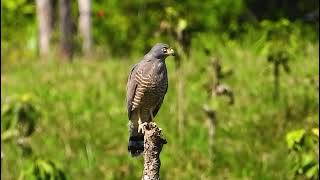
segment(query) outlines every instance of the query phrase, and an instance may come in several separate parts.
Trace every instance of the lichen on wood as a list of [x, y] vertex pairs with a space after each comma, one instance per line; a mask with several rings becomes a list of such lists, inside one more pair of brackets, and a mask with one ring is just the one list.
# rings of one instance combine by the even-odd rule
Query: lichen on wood
[[150, 122], [147, 126], [145, 130], [144, 139], [144, 155], [143, 153], [144, 159], [144, 168], [142, 178], [142, 180], [159, 180], [160, 178], [160, 168], [161, 164], [160, 159], [160, 154], [164, 144], [168, 143], [167, 142], [162, 136], [161, 129], [157, 127], [156, 123]]

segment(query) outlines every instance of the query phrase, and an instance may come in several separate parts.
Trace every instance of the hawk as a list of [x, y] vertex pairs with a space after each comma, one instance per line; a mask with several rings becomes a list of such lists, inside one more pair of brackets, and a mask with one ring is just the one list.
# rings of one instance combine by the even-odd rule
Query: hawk
[[131, 70], [130, 74], [128, 78], [127, 87], [127, 106], [129, 122], [129, 138], [128, 149], [129, 153], [133, 156], [138, 156], [143, 152], [144, 148], [143, 144], [144, 138], [144, 126], [149, 122], [154, 122], [154, 118], [158, 112], [162, 104], [164, 98], [167, 91], [168, 86], [167, 67], [166, 69], [165, 59], [169, 56], [174, 56], [174, 50], [166, 44], [158, 43], [152, 47], [152, 48], [144, 57], [139, 63], [135, 64]]

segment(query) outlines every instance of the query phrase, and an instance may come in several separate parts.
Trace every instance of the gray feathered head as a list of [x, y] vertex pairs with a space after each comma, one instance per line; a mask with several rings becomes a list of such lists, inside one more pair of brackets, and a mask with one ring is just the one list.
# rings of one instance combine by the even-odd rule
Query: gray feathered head
[[174, 50], [167, 45], [168, 44], [161, 43], [157, 43], [157, 44], [152, 47], [152, 48], [148, 53], [148, 55], [150, 55], [158, 59], [164, 59], [169, 56], [174, 56], [175, 54]]

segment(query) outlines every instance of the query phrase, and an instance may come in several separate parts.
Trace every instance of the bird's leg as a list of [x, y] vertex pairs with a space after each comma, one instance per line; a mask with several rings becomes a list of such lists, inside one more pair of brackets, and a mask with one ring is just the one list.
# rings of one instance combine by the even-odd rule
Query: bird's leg
[[142, 124], [141, 120], [138, 121], [139, 124], [138, 129], [138, 133], [142, 132], [140, 133], [144, 134], [147, 126], [148, 125], [147, 122], [143, 122]]
[[155, 123], [153, 115], [153, 112], [150, 108], [149, 114], [150, 112], [151, 122], [149, 122], [149, 126], [152, 127], [156, 127], [156, 123]]
[[138, 133], [142, 132], [140, 133], [144, 134], [146, 126], [147, 126], [147, 122], [142, 123], [140, 113], [140, 108], [138, 111], [138, 118], [139, 116], [138, 123]]
[[149, 112], [150, 113], [151, 121], [152, 122], [154, 122], [153, 112], [151, 108]]

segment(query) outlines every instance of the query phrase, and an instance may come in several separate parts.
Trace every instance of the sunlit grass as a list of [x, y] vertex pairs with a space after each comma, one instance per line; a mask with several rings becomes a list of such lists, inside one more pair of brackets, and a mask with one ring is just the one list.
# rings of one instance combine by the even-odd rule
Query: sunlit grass
[[[251, 50], [238, 44], [227, 43], [222, 46], [215, 45], [212, 55], [220, 57], [223, 66], [232, 69], [233, 74], [222, 81], [230, 85], [235, 94], [235, 104], [230, 107], [224, 98], [208, 99], [204, 85], [209, 80], [209, 58], [199, 51], [195, 51], [191, 57], [182, 66], [183, 73], [178, 73], [175, 69], [173, 61], [167, 60], [169, 76], [169, 89], [161, 109], [156, 118], [168, 141], [163, 150], [161, 156], [162, 163], [161, 172], [162, 179], [286, 179], [290, 163], [287, 158], [287, 150], [285, 142], [285, 134], [294, 127], [303, 126], [307, 117], [317, 113], [319, 105], [317, 89], [309, 82], [309, 76], [317, 76], [319, 72], [318, 65], [318, 45], [311, 44], [306, 47], [306, 51], [297, 53], [294, 61], [290, 61], [291, 74], [281, 74], [281, 95], [278, 101], [273, 100], [273, 83], [272, 68], [263, 55], [252, 53]], [[125, 98], [125, 88], [128, 74], [132, 65], [139, 58], [131, 58], [130, 61], [119, 59], [111, 59], [104, 61], [76, 60], [72, 63], [59, 63], [38, 61], [13, 65], [9, 65], [2, 69], [1, 78], [2, 99], [17, 94], [31, 93], [36, 97], [35, 101], [40, 108], [42, 115], [36, 130], [31, 139], [31, 144], [35, 155], [53, 160], [61, 165], [70, 179], [138, 179], [142, 171], [142, 159], [131, 158], [127, 152], [127, 143], [128, 137]], [[19, 172], [28, 164], [28, 158], [22, 156], [15, 143], [2, 144], [5, 156], [3, 160], [2, 175], [5, 179], [17, 179]], [[208, 104], [217, 109], [217, 118], [216, 131], [214, 142], [214, 156], [212, 161], [209, 156], [207, 127], [204, 113], [202, 109], [203, 104]], [[183, 134], [179, 134], [179, 125], [177, 119], [177, 84], [180, 79], [184, 79], [184, 115]]]

